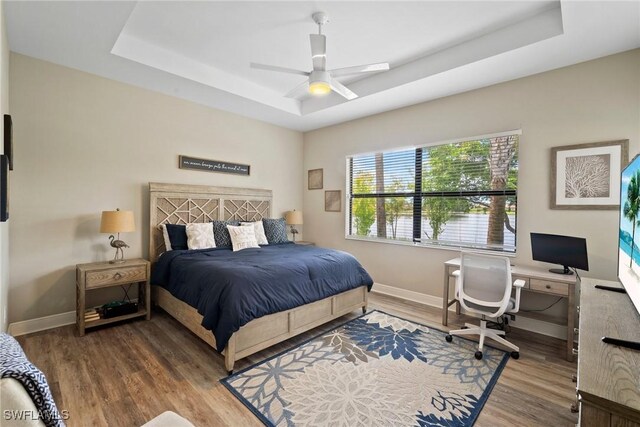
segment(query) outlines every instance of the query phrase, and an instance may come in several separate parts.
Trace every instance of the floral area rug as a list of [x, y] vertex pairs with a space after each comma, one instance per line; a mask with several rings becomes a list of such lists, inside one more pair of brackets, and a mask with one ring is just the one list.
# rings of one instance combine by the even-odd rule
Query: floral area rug
[[508, 353], [485, 346], [483, 360], [474, 359], [477, 343], [456, 337], [452, 343], [447, 343], [443, 332], [378, 311], [373, 311], [282, 353], [226, 378], [220, 381], [262, 421], [269, 426], [469, 426], [473, 425], [509, 357]]

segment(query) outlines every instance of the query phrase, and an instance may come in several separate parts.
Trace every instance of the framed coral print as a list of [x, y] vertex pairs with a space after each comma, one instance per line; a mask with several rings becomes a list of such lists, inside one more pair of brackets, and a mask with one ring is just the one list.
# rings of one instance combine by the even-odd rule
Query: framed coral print
[[620, 202], [620, 174], [622, 169], [628, 162], [628, 140], [619, 140], [558, 147], [551, 148], [551, 167], [552, 175], [551, 180], [550, 209], [609, 210], [617, 210]]

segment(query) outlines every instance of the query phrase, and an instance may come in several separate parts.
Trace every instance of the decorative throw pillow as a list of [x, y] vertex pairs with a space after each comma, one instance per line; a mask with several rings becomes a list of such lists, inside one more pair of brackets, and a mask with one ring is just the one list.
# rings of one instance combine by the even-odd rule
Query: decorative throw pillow
[[223, 247], [231, 247], [232, 244], [229, 232], [226, 227], [227, 225], [238, 226], [240, 225], [240, 222], [236, 220], [231, 220], [225, 221], [215, 220], [212, 222], [213, 226], [213, 231], [215, 239], [216, 247], [220, 248]]
[[214, 238], [213, 227], [211, 223], [191, 223], [186, 225], [187, 243], [189, 249], [202, 249], [215, 248], [216, 244]]
[[229, 232], [232, 244], [233, 252], [238, 251], [249, 248], [258, 248], [260, 247], [257, 242], [254, 230], [252, 226], [235, 226], [227, 225], [228, 232]]
[[268, 245], [269, 243], [265, 233], [264, 227], [262, 221], [257, 221], [255, 222], [241, 222], [241, 226], [253, 226], [256, 240], [259, 245]]
[[167, 231], [166, 224], [162, 224], [157, 227], [161, 230], [162, 233], [165, 246], [165, 251], [171, 251], [172, 249], [171, 242]]
[[186, 230], [186, 226], [177, 224], [166, 224], [165, 227], [168, 238], [170, 242], [170, 246], [164, 245], [167, 246], [167, 250], [184, 250], [188, 249]]
[[269, 244], [274, 244], [285, 243], [289, 242], [286, 231], [286, 224], [284, 218], [272, 219], [262, 218], [265, 234]]

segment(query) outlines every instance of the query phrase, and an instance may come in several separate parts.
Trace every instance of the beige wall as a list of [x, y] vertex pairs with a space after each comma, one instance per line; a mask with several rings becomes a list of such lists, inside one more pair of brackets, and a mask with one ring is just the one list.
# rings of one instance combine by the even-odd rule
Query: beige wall
[[[640, 49], [629, 52], [373, 116], [307, 133], [304, 137], [304, 170], [324, 168], [324, 189], [345, 189], [345, 155], [423, 144], [522, 128], [518, 199], [517, 264], [532, 264], [529, 233], [533, 231], [583, 236], [587, 238], [590, 266], [589, 277], [615, 279], [618, 211], [562, 211], [549, 209], [550, 147], [607, 140], [629, 139], [631, 158], [640, 151]], [[323, 191], [309, 191], [304, 187], [305, 238], [320, 244], [345, 250], [354, 254], [371, 274], [376, 282], [408, 290], [441, 297], [443, 262], [457, 255], [452, 251], [348, 240], [344, 239], [345, 221], [344, 208], [342, 213], [323, 212]]]
[[[0, 222], [0, 332], [6, 331], [8, 326], [8, 310], [9, 302], [8, 298], [9, 286], [9, 222]], [[4, 15], [4, 2], [0, 2], [0, 117], [9, 113], [9, 52]], [[4, 119], [0, 120], [0, 135], [4, 135]], [[0, 142], [0, 152], [4, 154], [4, 144]]]
[[[532, 264], [528, 236], [530, 230], [587, 236], [592, 277], [614, 278], [617, 212], [577, 211], [553, 211], [548, 209], [549, 147], [585, 142], [629, 138], [631, 157], [640, 151], [640, 49], [582, 64], [306, 133], [302, 134], [16, 54], [10, 56], [10, 95], [14, 129], [16, 168], [12, 173], [10, 272], [10, 323], [74, 310], [74, 264], [107, 259], [113, 256], [105, 235], [98, 234], [100, 211], [117, 207], [135, 210], [138, 230], [143, 230], [148, 216], [147, 182], [155, 181], [274, 189], [274, 215], [293, 208], [305, 210], [305, 238], [324, 246], [347, 250], [357, 256], [378, 283], [435, 296], [441, 296], [442, 262], [456, 255], [452, 251], [344, 240], [344, 213], [323, 212], [323, 191], [306, 191], [306, 170], [324, 168], [324, 189], [345, 189], [345, 155], [421, 144], [521, 128], [517, 263]], [[177, 169], [178, 153], [252, 164], [252, 175], [248, 178]], [[146, 232], [140, 231], [122, 236], [130, 245], [127, 257], [146, 256]], [[8, 111], [7, 72], [8, 52], [4, 36], [0, 67], [2, 111]], [[7, 223], [1, 225], [0, 290], [7, 290]], [[0, 311], [7, 300], [0, 291]]]
[[[10, 88], [17, 164], [12, 174], [10, 273], [11, 283], [9, 298], [11, 309], [9, 321], [14, 322], [75, 310], [74, 272], [76, 263], [110, 259], [113, 255], [106, 236], [98, 233], [101, 210], [131, 209], [135, 212], [137, 232], [120, 236], [132, 247], [125, 252], [126, 257], [147, 256], [147, 233], [143, 231], [148, 220], [148, 181], [273, 189], [273, 215], [302, 206], [303, 167], [302, 162], [303, 139], [301, 133], [217, 110], [27, 57], [12, 53]], [[177, 158], [179, 154], [251, 164], [251, 177], [246, 177], [177, 169]]]

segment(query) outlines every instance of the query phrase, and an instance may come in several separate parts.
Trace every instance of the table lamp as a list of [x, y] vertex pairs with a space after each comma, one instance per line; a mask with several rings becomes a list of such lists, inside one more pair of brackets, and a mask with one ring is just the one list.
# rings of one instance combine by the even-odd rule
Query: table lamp
[[293, 225], [303, 225], [303, 216], [302, 211], [292, 210], [294, 211], [288, 211], [285, 216], [285, 220], [287, 224], [291, 226], [290, 231], [293, 237], [293, 241], [295, 242], [295, 237], [299, 232]]
[[124, 257], [123, 248], [129, 248], [129, 246], [119, 238], [119, 233], [131, 232], [135, 232], [135, 225], [133, 211], [121, 211], [119, 208], [114, 211], [103, 211], [102, 213], [100, 231], [102, 233], [117, 233], [117, 239], [112, 235], [109, 236], [110, 242], [110, 246], [114, 247], [116, 251], [114, 258], [110, 263], [120, 263], [124, 262]]

